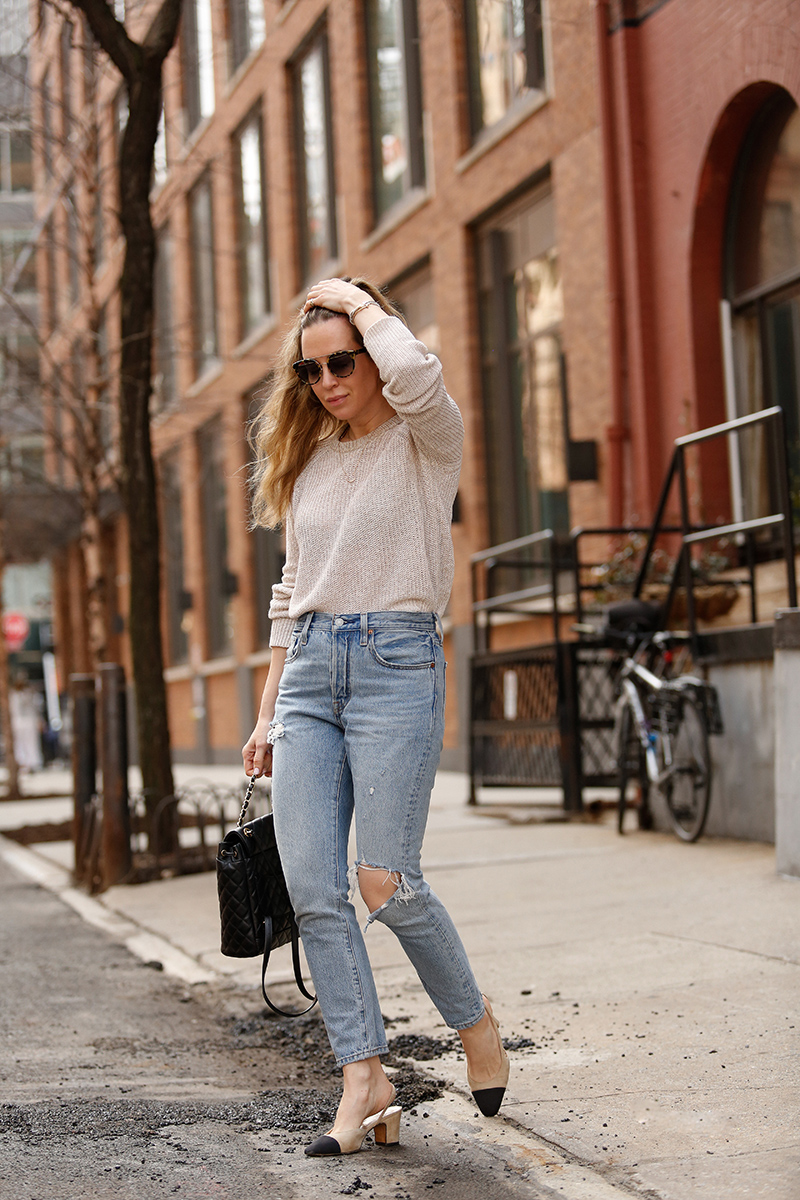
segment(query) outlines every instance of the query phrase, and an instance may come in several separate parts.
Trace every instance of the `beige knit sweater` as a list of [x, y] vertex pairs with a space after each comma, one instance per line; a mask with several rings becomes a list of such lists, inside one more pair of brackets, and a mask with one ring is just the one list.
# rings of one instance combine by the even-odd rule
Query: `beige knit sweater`
[[363, 341], [384, 382], [383, 394], [397, 414], [369, 434], [354, 441], [340, 442], [336, 436], [323, 440], [296, 482], [286, 525], [286, 560], [281, 582], [274, 586], [270, 610], [272, 646], [287, 647], [296, 618], [309, 611], [343, 614], [386, 611], [443, 612], [449, 597], [454, 573], [450, 523], [461, 463], [463, 426], [458, 407], [445, 391], [440, 364], [397, 318], [386, 317], [368, 328]]

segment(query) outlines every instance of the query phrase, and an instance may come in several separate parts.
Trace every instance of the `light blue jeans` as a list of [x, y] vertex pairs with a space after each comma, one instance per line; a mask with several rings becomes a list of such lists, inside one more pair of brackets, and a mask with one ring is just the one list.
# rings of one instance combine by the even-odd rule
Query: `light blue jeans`
[[[350, 896], [361, 865], [401, 874], [395, 894], [368, 919], [380, 921], [394, 931], [432, 1001], [450, 1028], [468, 1028], [482, 1019], [484, 1004], [453, 921], [420, 872], [420, 854], [432, 787], [441, 751], [444, 721], [444, 659], [438, 617], [425, 613], [385, 612], [342, 616], [310, 612], [297, 621], [288, 650], [270, 735], [273, 745], [273, 808], [277, 841], [305, 952], [337, 1064], [342, 1065], [387, 1052], [386, 1035], [364, 940]], [[348, 869], [348, 836], [355, 815], [357, 861]]]

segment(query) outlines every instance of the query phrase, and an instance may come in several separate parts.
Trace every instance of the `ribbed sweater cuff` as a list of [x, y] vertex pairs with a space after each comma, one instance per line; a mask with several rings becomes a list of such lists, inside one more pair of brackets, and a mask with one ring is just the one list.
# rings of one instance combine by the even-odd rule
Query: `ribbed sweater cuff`
[[277, 618], [272, 621], [270, 637], [270, 647], [285, 648], [289, 646], [295, 622], [292, 618]]

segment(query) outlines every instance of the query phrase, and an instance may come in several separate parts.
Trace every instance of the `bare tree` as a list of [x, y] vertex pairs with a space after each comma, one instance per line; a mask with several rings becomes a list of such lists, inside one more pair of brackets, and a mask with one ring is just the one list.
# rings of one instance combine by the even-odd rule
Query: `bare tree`
[[83, 12], [95, 39], [122, 76], [127, 91], [128, 113], [119, 151], [119, 219], [126, 246], [120, 283], [121, 323], [119, 386], [119, 470], [123, 506], [127, 519], [130, 562], [129, 630], [135, 687], [140, 766], [149, 809], [154, 812], [159, 800], [173, 791], [160, 617], [161, 583], [157, 494], [150, 433], [155, 247], [150, 201], [155, 147], [162, 104], [162, 73], [164, 61], [176, 40], [182, 0], [162, 0], [141, 42], [134, 41], [105, 0], [70, 0], [73, 8]]

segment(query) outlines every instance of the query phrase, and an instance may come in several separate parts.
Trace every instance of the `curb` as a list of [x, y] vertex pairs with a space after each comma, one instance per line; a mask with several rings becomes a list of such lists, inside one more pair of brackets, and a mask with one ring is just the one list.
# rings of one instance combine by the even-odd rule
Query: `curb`
[[191, 985], [228, 982], [226, 978], [210, 968], [201, 966], [197, 961], [162, 937], [139, 926], [74, 886], [69, 872], [0, 834], [0, 857], [6, 864], [31, 881], [53, 893], [89, 924], [103, 931], [123, 945], [135, 956], [145, 962], [160, 961], [166, 974]]

